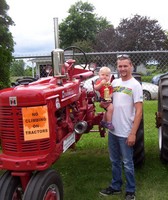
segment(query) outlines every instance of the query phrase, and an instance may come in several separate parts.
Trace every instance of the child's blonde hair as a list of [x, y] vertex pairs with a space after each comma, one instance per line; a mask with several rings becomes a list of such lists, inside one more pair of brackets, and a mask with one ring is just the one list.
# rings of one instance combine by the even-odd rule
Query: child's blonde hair
[[104, 66], [100, 68], [99, 73], [106, 72], [104, 73], [111, 74], [111, 69], [105, 66]]

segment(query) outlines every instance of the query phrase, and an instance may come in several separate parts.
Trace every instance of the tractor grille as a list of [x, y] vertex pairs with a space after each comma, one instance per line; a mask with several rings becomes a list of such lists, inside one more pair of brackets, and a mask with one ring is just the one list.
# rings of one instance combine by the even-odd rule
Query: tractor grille
[[21, 107], [1, 107], [0, 110], [0, 132], [1, 144], [3, 152], [3, 153], [7, 153], [11, 155], [14, 155], [19, 156], [24, 154], [24, 156], [29, 155], [37, 155], [42, 151], [47, 151], [50, 147], [50, 141], [47, 137], [47, 139], [36, 140], [32, 141], [24, 141], [23, 128], [22, 114]]

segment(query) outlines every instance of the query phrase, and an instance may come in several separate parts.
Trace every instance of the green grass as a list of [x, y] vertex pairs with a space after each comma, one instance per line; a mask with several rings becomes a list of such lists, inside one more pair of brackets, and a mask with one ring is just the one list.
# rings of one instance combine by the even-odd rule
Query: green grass
[[[108, 185], [111, 179], [111, 167], [108, 155], [107, 138], [100, 138], [99, 133], [88, 133], [90, 134], [83, 135], [81, 139], [77, 144], [75, 149], [70, 149], [62, 155], [60, 159], [53, 167], [61, 173], [62, 178], [64, 186], [64, 200], [97, 200], [101, 199], [116, 200], [124, 199], [124, 189], [125, 185], [123, 185], [123, 191], [121, 195], [113, 197], [102, 197], [98, 194], [100, 190]], [[162, 200], [167, 199], [168, 177], [168, 166], [162, 164], [159, 158], [158, 139], [158, 131], [155, 127], [155, 113], [157, 110], [157, 101], [144, 101], [144, 117], [145, 139], [145, 162], [141, 168], [135, 168], [137, 190], [136, 193], [136, 200]], [[125, 178], [123, 174], [123, 179], [125, 182]]]

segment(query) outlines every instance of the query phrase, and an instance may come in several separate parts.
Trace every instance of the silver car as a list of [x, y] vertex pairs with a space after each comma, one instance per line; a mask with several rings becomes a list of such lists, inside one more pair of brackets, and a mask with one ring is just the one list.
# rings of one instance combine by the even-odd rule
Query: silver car
[[146, 82], [142, 82], [143, 96], [144, 100], [157, 100], [158, 98], [158, 86], [154, 84]]

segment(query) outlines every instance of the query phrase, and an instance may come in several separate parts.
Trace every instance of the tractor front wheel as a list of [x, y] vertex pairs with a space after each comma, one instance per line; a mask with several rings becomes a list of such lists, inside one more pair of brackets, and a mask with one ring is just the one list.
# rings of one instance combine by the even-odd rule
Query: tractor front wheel
[[46, 169], [48, 170], [38, 172], [33, 175], [29, 182], [24, 194], [23, 200], [63, 200], [63, 186], [62, 181], [60, 176], [55, 170], [51, 169]]
[[0, 199], [5, 200], [22, 200], [23, 191], [21, 185], [19, 177], [12, 176], [10, 171], [6, 171], [2, 176], [1, 174], [0, 181]]

